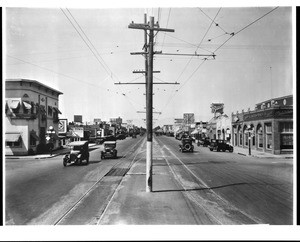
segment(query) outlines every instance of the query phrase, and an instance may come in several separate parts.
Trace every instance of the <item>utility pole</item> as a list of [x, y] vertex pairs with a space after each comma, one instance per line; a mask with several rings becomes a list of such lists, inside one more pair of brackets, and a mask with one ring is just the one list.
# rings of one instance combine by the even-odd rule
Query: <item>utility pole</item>
[[[147, 24], [147, 16], [145, 13], [144, 18], [144, 24], [136, 24], [132, 22], [128, 27], [134, 29], [140, 29], [144, 30], [145, 45], [144, 46], [144, 52], [138, 53], [132, 53], [135, 54], [145, 54], [145, 62], [146, 94], [146, 120], [147, 140], [146, 163], [146, 192], [152, 192], [152, 166], [153, 146], [152, 142], [153, 138], [153, 94], [153, 84], [180, 84], [178, 83], [153, 83], [153, 73], [158, 71], [153, 71], [153, 55], [155, 54], [153, 49], [154, 45], [154, 31], [159, 31], [174, 32], [174, 29], [167, 29], [159, 28], [158, 24], [154, 24], [154, 17], [151, 16], [149, 24]], [[149, 42], [147, 45], [147, 39], [148, 35], [147, 31], [149, 31]], [[117, 84], [122, 84], [120, 83], [114, 83]]]
[[152, 111], [153, 103], [153, 52], [153, 45], [154, 33], [153, 29], [154, 25], [154, 17], [151, 16], [150, 19], [149, 43], [148, 71], [147, 75], [146, 94], [146, 125], [147, 135], [146, 168], [146, 192], [152, 192], [152, 168], [153, 146], [152, 141], [153, 137], [152, 131], [153, 125], [153, 115]]

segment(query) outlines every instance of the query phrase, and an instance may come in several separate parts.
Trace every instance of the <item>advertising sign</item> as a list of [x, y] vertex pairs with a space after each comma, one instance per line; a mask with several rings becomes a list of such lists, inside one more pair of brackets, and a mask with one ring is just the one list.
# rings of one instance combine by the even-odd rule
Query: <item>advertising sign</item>
[[183, 114], [184, 124], [193, 124], [195, 122], [194, 119], [194, 113], [185, 113]]
[[67, 119], [59, 119], [58, 126], [58, 132], [59, 134], [64, 133], [68, 132], [67, 131]]
[[78, 122], [82, 123], [82, 115], [74, 115], [74, 122]]
[[81, 138], [85, 137], [84, 136], [84, 128], [82, 127], [73, 127], [72, 129], [73, 133], [74, 133]]

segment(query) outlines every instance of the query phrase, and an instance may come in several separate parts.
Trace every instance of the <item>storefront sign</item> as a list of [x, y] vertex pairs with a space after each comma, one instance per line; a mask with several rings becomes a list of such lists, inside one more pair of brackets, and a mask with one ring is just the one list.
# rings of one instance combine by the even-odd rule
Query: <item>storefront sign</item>
[[59, 134], [66, 133], [67, 131], [67, 119], [60, 119], [58, 123], [58, 132]]
[[293, 110], [291, 109], [272, 109], [270, 110], [261, 111], [250, 113], [245, 113], [244, 116], [244, 121], [258, 120], [265, 119], [273, 118], [286, 117], [293, 117]]

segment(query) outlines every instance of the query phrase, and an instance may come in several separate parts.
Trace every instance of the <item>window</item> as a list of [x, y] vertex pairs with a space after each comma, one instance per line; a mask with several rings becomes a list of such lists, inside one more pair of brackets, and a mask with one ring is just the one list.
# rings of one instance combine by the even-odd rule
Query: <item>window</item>
[[257, 140], [258, 148], [263, 148], [263, 131], [261, 126], [259, 124], [257, 132]]
[[21, 141], [19, 140], [17, 141], [13, 141], [15, 142], [10, 141], [6, 141], [6, 147], [10, 147], [19, 148], [21, 147]]
[[283, 149], [293, 149], [293, 122], [282, 122], [284, 123], [280, 123], [280, 148]]
[[36, 140], [31, 134], [30, 137], [30, 146], [36, 146]]
[[52, 107], [51, 106], [48, 106], [48, 116], [51, 116], [51, 118], [53, 114]]
[[268, 149], [272, 149], [272, 125], [271, 123], [267, 123], [266, 125], [265, 123], [266, 137], [266, 148]]
[[248, 146], [248, 138], [249, 136], [248, 131], [245, 127], [244, 129], [244, 145], [247, 146]]

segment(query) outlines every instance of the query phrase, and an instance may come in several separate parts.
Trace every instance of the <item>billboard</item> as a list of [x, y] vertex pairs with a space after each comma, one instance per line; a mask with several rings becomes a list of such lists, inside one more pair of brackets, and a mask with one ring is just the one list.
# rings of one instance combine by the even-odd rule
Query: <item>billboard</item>
[[59, 119], [58, 126], [58, 133], [61, 134], [66, 133], [67, 131], [67, 119]]
[[73, 127], [72, 129], [73, 133], [77, 135], [78, 137], [83, 138], [84, 138], [84, 128], [82, 127]]
[[194, 117], [194, 113], [185, 113], [183, 114], [184, 124], [193, 124], [195, 121]]
[[82, 123], [82, 115], [74, 115], [74, 122], [78, 122]]

